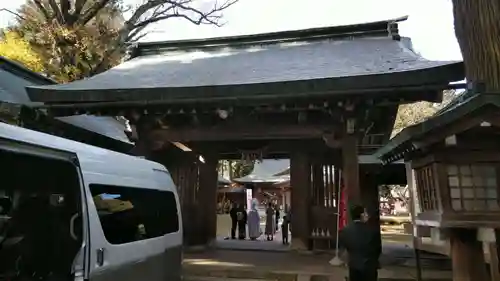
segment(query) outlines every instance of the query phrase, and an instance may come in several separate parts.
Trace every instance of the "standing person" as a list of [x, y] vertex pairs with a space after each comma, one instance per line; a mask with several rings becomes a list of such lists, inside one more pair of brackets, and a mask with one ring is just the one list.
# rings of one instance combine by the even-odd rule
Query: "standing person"
[[279, 205], [277, 204], [275, 204], [275, 231], [279, 230], [278, 229], [279, 223], [280, 214]]
[[233, 203], [229, 213], [231, 220], [231, 239], [235, 239], [236, 237], [237, 219], [238, 205], [237, 203]]
[[246, 238], [246, 231], [247, 217], [247, 213], [245, 209], [243, 208], [241, 204], [239, 204], [239, 205], [236, 212], [237, 219], [238, 233], [238, 239], [243, 240]]
[[288, 236], [289, 238], [289, 225], [290, 223], [289, 216], [286, 211], [286, 209], [285, 208], [284, 213], [283, 220], [281, 225], [282, 237], [282, 241], [284, 245], [288, 245], [289, 243]]
[[258, 203], [256, 199], [253, 199], [251, 205], [251, 209], [248, 213], [248, 230], [249, 238], [252, 240], [256, 240], [261, 235], [260, 230], [260, 217], [257, 209], [257, 205]]
[[268, 205], [266, 211], [266, 217], [265, 234], [267, 238], [268, 241], [272, 241], [274, 237], [275, 226], [274, 225], [275, 221], [274, 217], [275, 213], [275, 211], [272, 206], [272, 203], [268, 203]]
[[351, 210], [351, 217], [353, 221], [346, 226], [339, 234], [339, 241], [341, 248], [345, 249], [348, 255], [349, 279], [351, 281], [375, 281], [378, 279], [379, 257], [381, 253], [381, 245], [379, 242], [379, 233], [377, 233], [376, 229], [367, 223], [369, 217], [364, 207], [360, 206], [354, 206]]

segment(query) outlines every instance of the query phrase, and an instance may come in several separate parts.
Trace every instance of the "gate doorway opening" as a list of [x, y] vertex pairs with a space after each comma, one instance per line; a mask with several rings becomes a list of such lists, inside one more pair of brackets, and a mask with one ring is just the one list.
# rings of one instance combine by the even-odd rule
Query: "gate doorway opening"
[[216, 248], [223, 249], [277, 251], [286, 251], [290, 249], [291, 240], [290, 219], [291, 194], [289, 169], [290, 163], [289, 159], [266, 159], [262, 160], [250, 161], [246, 168], [243, 172], [234, 173], [234, 161], [228, 160], [220, 162], [224, 164], [219, 166], [219, 185], [217, 197], [217, 231]]

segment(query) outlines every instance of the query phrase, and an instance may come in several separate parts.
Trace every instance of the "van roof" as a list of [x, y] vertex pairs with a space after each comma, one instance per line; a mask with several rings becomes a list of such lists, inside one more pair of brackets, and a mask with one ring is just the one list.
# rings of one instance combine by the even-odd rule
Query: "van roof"
[[123, 167], [128, 167], [129, 169], [133, 169], [139, 165], [150, 165], [150, 169], [157, 169], [166, 171], [165, 167], [164, 167], [158, 163], [141, 158], [89, 145], [82, 143], [59, 137], [35, 131], [3, 123], [0, 123], [0, 138], [6, 139], [48, 148], [74, 153], [78, 156], [80, 162], [99, 160], [97, 161], [119, 163]]

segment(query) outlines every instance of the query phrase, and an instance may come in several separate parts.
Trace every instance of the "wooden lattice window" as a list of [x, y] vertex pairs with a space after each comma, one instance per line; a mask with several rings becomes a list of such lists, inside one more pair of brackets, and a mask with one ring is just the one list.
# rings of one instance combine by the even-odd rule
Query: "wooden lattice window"
[[434, 183], [434, 178], [435, 176], [432, 169], [432, 166], [427, 166], [415, 170], [417, 189], [420, 206], [422, 211], [432, 211], [439, 210], [439, 202], [436, 187]]
[[496, 167], [489, 165], [447, 165], [448, 185], [450, 193], [451, 206], [454, 211], [500, 211], [498, 199], [498, 188]]

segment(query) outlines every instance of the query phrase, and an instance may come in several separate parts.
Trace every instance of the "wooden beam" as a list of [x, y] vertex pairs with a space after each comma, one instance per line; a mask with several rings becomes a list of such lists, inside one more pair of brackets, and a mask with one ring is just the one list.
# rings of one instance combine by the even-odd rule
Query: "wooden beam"
[[271, 124], [258, 126], [253, 125], [245, 126], [242, 125], [237, 127], [233, 126], [219, 126], [211, 128], [192, 128], [178, 129], [174, 128], [168, 129], [157, 129], [149, 132], [149, 137], [154, 140], [161, 140], [173, 142], [211, 141], [247, 140], [262, 140], [271, 139], [276, 140], [307, 139], [322, 138], [322, 136], [335, 130], [335, 126], [327, 125], [320, 126], [316, 125], [276, 125]]
[[326, 146], [322, 139], [318, 138], [317, 139], [303, 140], [299, 140], [299, 141], [286, 139], [280, 140], [251, 140], [211, 142], [191, 142], [186, 144], [195, 151], [201, 151], [208, 150], [217, 151], [222, 159], [241, 159], [241, 152], [252, 150], [262, 149], [264, 158], [276, 158], [273, 156], [278, 156], [279, 159], [281, 154], [285, 158], [289, 158], [290, 151], [293, 151], [304, 147], [308, 147], [309, 151], [325, 157], [335, 155], [340, 155], [340, 150], [335, 150]]

